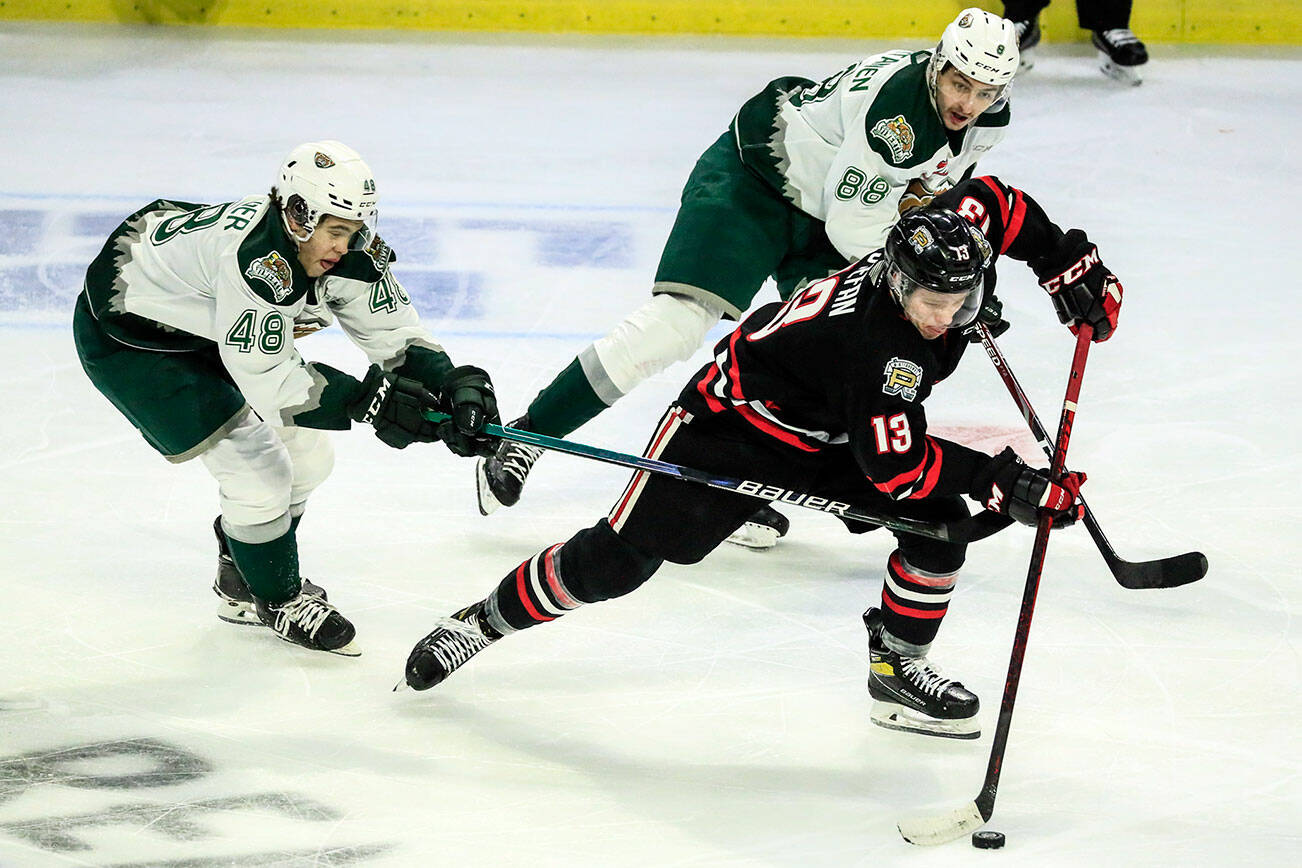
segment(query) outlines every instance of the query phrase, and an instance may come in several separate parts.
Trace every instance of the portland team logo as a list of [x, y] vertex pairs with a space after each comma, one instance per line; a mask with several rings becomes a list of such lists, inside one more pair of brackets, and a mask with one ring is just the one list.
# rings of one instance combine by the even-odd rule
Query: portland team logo
[[292, 273], [289, 263], [275, 250], [265, 256], [252, 261], [245, 272], [246, 277], [264, 282], [271, 289], [275, 302], [281, 302], [292, 293]]
[[922, 367], [911, 361], [894, 356], [887, 364], [884, 371], [885, 379], [882, 391], [885, 395], [892, 396], [897, 395], [910, 402], [915, 400], [922, 379], [923, 371]]

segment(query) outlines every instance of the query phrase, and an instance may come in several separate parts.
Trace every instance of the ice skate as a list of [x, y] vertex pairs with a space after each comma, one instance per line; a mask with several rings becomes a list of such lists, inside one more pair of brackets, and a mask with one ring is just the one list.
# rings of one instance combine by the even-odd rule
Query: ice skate
[[868, 685], [873, 702], [871, 721], [884, 728], [946, 738], [974, 739], [980, 736], [978, 720], [979, 699], [960, 683], [944, 677], [925, 657], [904, 656], [886, 647], [882, 639], [883, 628], [880, 610], [871, 607], [863, 615], [870, 637], [870, 671]]
[[761, 508], [727, 538], [727, 542], [756, 550], [765, 550], [774, 547], [779, 539], [787, 534], [790, 520], [767, 504]]
[[1148, 54], [1145, 46], [1128, 27], [1093, 32], [1091, 40], [1093, 44], [1099, 51], [1100, 70], [1112, 79], [1134, 86], [1142, 83], [1141, 67], [1148, 62]]
[[[476, 485], [480, 515], [487, 516], [501, 507], [511, 507], [518, 502], [525, 482], [532, 467], [544, 449], [502, 439], [491, 456], [476, 461]], [[516, 420], [506, 427], [527, 430], [527, 416]]]
[[439, 684], [476, 654], [500, 638], [500, 634], [484, 623], [482, 617], [482, 601], [462, 610], [449, 617], [438, 620], [436, 628], [413, 647], [406, 664], [405, 673], [405, 684], [416, 690], [426, 690]]
[[[220, 620], [239, 625], [264, 626], [254, 607], [255, 598], [234, 563], [229, 551], [225, 535], [221, 528], [219, 516], [214, 522], [213, 529], [219, 545], [218, 570], [213, 586], [214, 593], [220, 598], [217, 613]], [[323, 600], [327, 599], [326, 590], [303, 578], [301, 592], [315, 596]]]
[[1041, 40], [1042, 35], [1037, 16], [1029, 20], [1015, 21], [1014, 25], [1018, 39], [1019, 55], [1019, 71], [1023, 72], [1032, 69], [1035, 63], [1036, 49]]
[[351, 657], [360, 656], [362, 650], [353, 644], [356, 629], [334, 606], [321, 598], [307, 593], [301, 594], [282, 603], [271, 603], [255, 598], [255, 609], [263, 624], [269, 627], [282, 639], [309, 649], [323, 651]]

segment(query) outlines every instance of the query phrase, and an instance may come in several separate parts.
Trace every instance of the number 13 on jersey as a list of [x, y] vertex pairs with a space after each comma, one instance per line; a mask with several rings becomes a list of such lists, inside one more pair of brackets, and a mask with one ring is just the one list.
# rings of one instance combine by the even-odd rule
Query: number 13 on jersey
[[898, 413], [888, 417], [880, 416], [873, 416], [870, 421], [876, 444], [877, 454], [902, 453], [907, 453], [912, 445], [912, 436], [908, 418], [905, 413]]

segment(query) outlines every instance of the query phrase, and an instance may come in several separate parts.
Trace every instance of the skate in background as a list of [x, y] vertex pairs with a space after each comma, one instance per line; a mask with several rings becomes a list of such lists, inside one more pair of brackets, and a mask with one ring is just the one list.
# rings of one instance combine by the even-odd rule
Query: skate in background
[[[1149, 61], [1146, 45], [1130, 30], [1131, 0], [1076, 0], [1078, 26], [1091, 32], [1091, 43], [1098, 51], [1099, 68], [1108, 77], [1125, 84], [1138, 85], [1142, 83], [1142, 67]], [[1041, 40], [1040, 14], [1049, 4], [1049, 0], [1008, 0], [1004, 7], [1004, 17], [1013, 21], [1018, 34], [1022, 71], [1029, 70], [1035, 65], [1037, 47]]]

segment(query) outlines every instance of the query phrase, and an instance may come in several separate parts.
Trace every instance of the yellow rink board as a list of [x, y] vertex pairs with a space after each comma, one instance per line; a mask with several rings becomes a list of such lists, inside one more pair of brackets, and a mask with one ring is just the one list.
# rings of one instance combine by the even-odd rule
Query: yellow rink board
[[[0, 20], [27, 20], [240, 26], [291, 28], [337, 28], [565, 33], [695, 34], [933, 39], [966, 3], [955, 0], [346, 0], [12, 0], [0, 0]], [[1149, 43], [1302, 44], [1302, 0], [1136, 0], [1131, 26]], [[1041, 16], [1047, 42], [1080, 41], [1088, 36], [1077, 28], [1073, 0], [1056, 0]], [[1000, 12], [1001, 4], [985, 2], [982, 7]]]

